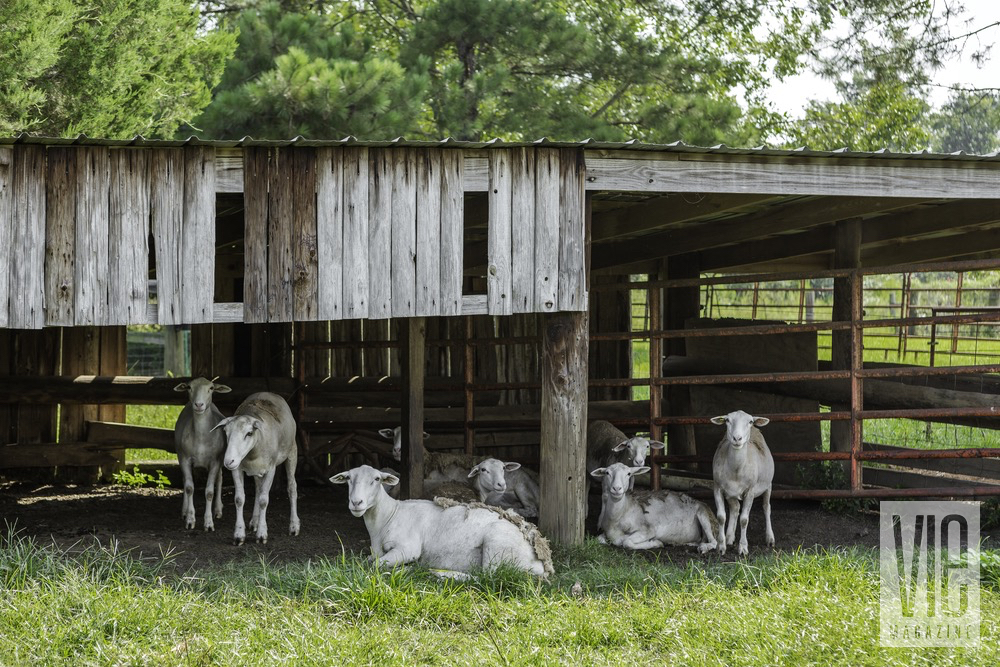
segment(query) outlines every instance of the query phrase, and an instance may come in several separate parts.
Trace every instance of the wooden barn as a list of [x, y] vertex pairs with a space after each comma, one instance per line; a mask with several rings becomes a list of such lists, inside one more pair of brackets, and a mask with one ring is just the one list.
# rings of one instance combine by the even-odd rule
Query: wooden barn
[[[867, 441], [862, 424], [869, 419], [913, 419], [996, 428], [1000, 360], [978, 355], [971, 363], [881, 364], [864, 360], [865, 333], [931, 328], [943, 337], [971, 326], [986, 341], [1000, 320], [1000, 307], [955, 304], [925, 312], [901, 301], [883, 317], [875, 315], [872, 277], [933, 272], [1000, 274], [1000, 156], [749, 150], [629, 143], [337, 141], [124, 141], [23, 137], [0, 141], [0, 435], [0, 474], [43, 467], [86, 477], [122, 466], [125, 446], [173, 447], [170, 432], [123, 425], [125, 404], [182, 404], [175, 378], [128, 375], [126, 328], [146, 325], [190, 329], [191, 375], [217, 376], [235, 389], [220, 406], [229, 412], [249, 393], [266, 389], [286, 396], [298, 421], [304, 474], [322, 478], [356, 461], [375, 461], [390, 448], [375, 431], [402, 424], [406, 433], [431, 432], [428, 447], [497, 454], [539, 467], [543, 532], [565, 542], [582, 539], [586, 504], [585, 435], [588, 420], [601, 419], [666, 440], [669, 481], [697, 485], [720, 432], [705, 426], [711, 416], [739, 408], [772, 417], [767, 433], [785, 486], [776, 496], [985, 495], [1000, 493], [1000, 468], [987, 447], [924, 451]], [[830, 317], [763, 317], [758, 310], [758, 286], [771, 281], [832, 281]], [[754, 291], [752, 314], [730, 319], [714, 317], [705, 295], [723, 283]], [[832, 490], [801, 489], [796, 464], [842, 460], [846, 487]], [[403, 438], [409, 492], [418, 495], [423, 477], [421, 438]], [[817, 336], [830, 332], [829, 360], [819, 361]], [[829, 448], [821, 445], [820, 422], [830, 421]], [[887, 469], [888, 464], [932, 472], [933, 476]], [[649, 369], [635, 363], [641, 346]]]

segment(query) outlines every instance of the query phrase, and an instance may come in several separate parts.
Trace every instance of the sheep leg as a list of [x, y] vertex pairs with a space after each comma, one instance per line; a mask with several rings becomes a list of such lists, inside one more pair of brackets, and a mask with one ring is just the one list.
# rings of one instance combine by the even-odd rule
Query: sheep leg
[[698, 545], [698, 552], [702, 554], [714, 549], [718, 548], [719, 544], [716, 538], [716, 533], [713, 529], [711, 511], [700, 510], [697, 516], [697, 520], [702, 530], [705, 539], [702, 543]]
[[217, 466], [217, 470], [215, 484], [214, 509], [214, 518], [221, 518], [223, 513], [222, 491], [223, 475], [221, 463]]
[[213, 506], [216, 502], [217, 495], [216, 490], [217, 484], [217, 480], [221, 480], [221, 464], [216, 460], [210, 464], [205, 490], [205, 498], [204, 531], [214, 531], [213, 512], [212, 513]]
[[262, 477], [254, 477], [255, 491], [255, 496], [252, 511], [252, 515], [249, 524], [249, 528], [251, 531], [255, 531], [259, 520], [259, 506], [258, 502], [260, 497], [261, 481]]
[[297, 452], [293, 449], [285, 464], [287, 477], [288, 494], [290, 505], [290, 516], [289, 535], [298, 535], [300, 531], [300, 520], [297, 511], [297, 484], [295, 476], [297, 457]]
[[720, 552], [725, 554], [726, 538], [724, 531], [726, 524], [726, 515], [725, 504], [721, 489], [718, 485], [714, 485], [713, 488], [716, 510], [716, 514], [718, 522], [718, 531], [717, 540], [720, 545]]
[[727, 498], [728, 510], [728, 515], [726, 523], [726, 542], [727, 546], [733, 545], [735, 541], [736, 524], [740, 509], [740, 499], [736, 497]]
[[236, 522], [234, 534], [234, 544], [239, 545], [244, 544], [246, 534], [246, 530], [244, 522], [244, 514], [243, 510], [245, 499], [245, 493], [243, 473], [239, 468], [232, 472], [234, 484], [234, 497], [236, 512]]
[[184, 482], [183, 493], [182, 517], [185, 521], [185, 525], [186, 529], [190, 530], [194, 529], [196, 525], [195, 512], [193, 500], [194, 487], [193, 480], [193, 463], [190, 457], [180, 457], [180, 465]]
[[269, 501], [269, 492], [275, 476], [276, 468], [272, 468], [262, 477], [257, 478], [257, 496], [255, 506], [257, 513], [256, 538], [259, 543], [266, 544], [268, 537], [266, 519], [266, 512]]
[[772, 529], [771, 518], [770, 496], [771, 494], [771, 486], [768, 486], [763, 495], [762, 502], [765, 521], [766, 535], [766, 542], [767, 546], [772, 546], [776, 543]]
[[749, 489], [744, 496], [739, 519], [740, 523], [740, 539], [738, 551], [738, 555], [748, 555], [748, 546], [746, 536], [746, 532], [749, 514], [753, 504], [754, 498], [751, 491]]
[[647, 538], [639, 533], [634, 533], [624, 537], [619, 544], [617, 545], [629, 549], [637, 550], [657, 548], [661, 548], [665, 545], [662, 541], [654, 538]]

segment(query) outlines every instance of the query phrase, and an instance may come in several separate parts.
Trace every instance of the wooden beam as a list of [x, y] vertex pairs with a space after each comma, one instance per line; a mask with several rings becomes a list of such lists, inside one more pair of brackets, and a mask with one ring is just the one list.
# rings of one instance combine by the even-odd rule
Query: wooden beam
[[117, 458], [106, 446], [79, 442], [65, 442], [66, 443], [25, 444], [0, 446], [0, 469], [35, 467], [74, 467], [95, 468], [99, 466], [110, 466], [116, 464]]
[[864, 223], [862, 231], [862, 246], [870, 246], [899, 239], [941, 234], [1000, 221], [1000, 200], [968, 200], [943, 204], [938, 206], [929, 206], [869, 220]]
[[901, 242], [896, 244], [863, 251], [862, 260], [864, 266], [878, 266], [952, 259], [987, 252], [994, 252], [1000, 250], [1000, 227], [977, 231], [960, 233], [944, 237]]
[[403, 478], [402, 498], [420, 498], [423, 494], [424, 464], [424, 449], [422, 444], [424, 428], [424, 396], [426, 336], [426, 318], [408, 318], [402, 329], [404, 339], [401, 347], [403, 370], [402, 421], [402, 447], [401, 458], [408, 463]]
[[818, 253], [831, 251], [833, 247], [833, 227], [823, 227], [814, 230], [754, 241], [750, 241], [739, 244], [710, 249], [697, 253], [699, 264], [703, 271], [714, 271], [738, 266], [776, 261]]
[[105, 445], [110, 449], [123, 447], [142, 448], [153, 448], [175, 453], [174, 429], [139, 426], [113, 422], [89, 421], [86, 424], [86, 440], [88, 444]]
[[573, 313], [555, 313], [546, 316], [543, 337], [540, 468], [541, 488], [539, 527], [544, 534], [558, 542], [574, 545], [583, 541], [586, 510], [586, 429], [588, 414], [587, 386], [588, 368], [588, 315], [585, 311]]
[[670, 194], [627, 205], [608, 211], [594, 213], [594, 241], [599, 242], [618, 237], [663, 229], [761, 204], [777, 198], [771, 195], [698, 194], [693, 196]]

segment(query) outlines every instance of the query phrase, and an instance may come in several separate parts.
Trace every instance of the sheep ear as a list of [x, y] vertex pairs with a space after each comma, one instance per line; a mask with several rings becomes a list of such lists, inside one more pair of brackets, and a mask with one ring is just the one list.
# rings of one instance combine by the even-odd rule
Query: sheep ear
[[214, 384], [214, 392], [219, 393], [229, 393], [233, 390], [229, 386], [220, 384]]
[[596, 478], [607, 476], [608, 472], [608, 469], [604, 467], [598, 468], [590, 472], [590, 475]]
[[350, 478], [350, 471], [345, 471], [331, 477], [329, 479], [330, 482], [336, 484], [344, 484], [349, 482]]
[[252, 421], [252, 426], [254, 430], [261, 430], [264, 424], [263, 424], [262, 420], [255, 418]]
[[215, 430], [226, 425], [232, 421], [235, 417], [226, 417], [218, 422], [211, 430], [210, 432]]
[[186, 383], [180, 383], [174, 387], [174, 391], [179, 392], [185, 392], [189, 391], [189, 385]]
[[394, 438], [394, 433], [393, 429], [387, 428], [383, 428], [378, 431], [379, 435], [386, 439], [393, 440]]
[[472, 478], [476, 476], [481, 472], [481, 468], [478, 465], [473, 467], [468, 475], [468, 478]]
[[761, 427], [767, 425], [770, 421], [770, 419], [765, 417], [754, 417], [753, 422], [756, 426]]
[[660, 450], [665, 449], [665, 443], [659, 441], [655, 441], [651, 440], [649, 443], [651, 448], [656, 450]]
[[617, 445], [613, 448], [612, 449], [613, 452], [620, 452], [626, 449], [628, 445], [628, 441], [623, 441]]
[[710, 421], [714, 424], [720, 425], [726, 423], [728, 419], [727, 415], [720, 415], [722, 416], [717, 416], [710, 419]]
[[422, 434], [423, 439], [425, 440], [429, 438], [431, 436], [425, 430]]
[[514, 462], [507, 462], [503, 464], [506, 471], [512, 471], [521, 468], [521, 464]]
[[638, 467], [630, 467], [630, 475], [634, 476], [635, 475], [643, 474], [650, 471], [650, 466], [642, 466]]
[[400, 480], [397, 476], [387, 473], [381, 473], [381, 484], [389, 486], [395, 486], [399, 484]]

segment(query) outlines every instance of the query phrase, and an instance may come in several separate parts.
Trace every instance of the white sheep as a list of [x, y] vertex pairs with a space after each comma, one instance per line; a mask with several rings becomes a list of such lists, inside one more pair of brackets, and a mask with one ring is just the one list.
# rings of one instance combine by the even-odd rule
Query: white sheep
[[243, 475], [250, 475], [256, 478], [256, 494], [250, 526], [251, 530], [256, 530], [257, 542], [266, 543], [268, 536], [266, 517], [270, 489], [278, 466], [284, 463], [287, 475], [288, 495], [291, 507], [289, 534], [298, 535], [301, 526], [297, 511], [297, 487], [295, 477], [297, 451], [295, 438], [296, 426], [288, 405], [280, 396], [266, 391], [250, 395], [238, 408], [234, 416], [221, 420], [217, 426], [225, 429], [227, 444], [222, 463], [233, 473], [237, 517], [233, 541], [240, 545], [244, 543], [246, 535], [243, 512], [245, 497]]
[[618, 462], [607, 467], [597, 468], [590, 473], [594, 478], [603, 480], [602, 491], [602, 509], [598, 524], [600, 532], [599, 541], [630, 549], [642, 549], [661, 548], [666, 544], [696, 546], [700, 554], [719, 547], [716, 537], [717, 523], [707, 505], [686, 495], [669, 491], [628, 491], [632, 477], [649, 471], [647, 466], [633, 467]]
[[398, 478], [364, 465], [332, 476], [330, 482], [349, 485], [349, 509], [354, 516], [363, 517], [371, 539], [372, 557], [380, 563], [390, 566], [418, 562], [430, 568], [466, 573], [476, 569], [492, 570], [504, 562], [540, 577], [547, 577], [553, 570], [548, 544], [535, 527], [512, 513], [480, 505], [453, 504], [446, 501], [411, 500], [397, 501], [385, 493], [384, 484], [398, 485]]
[[[598, 467], [607, 466], [616, 462], [635, 467], [643, 467], [652, 450], [664, 449], [664, 443], [637, 436], [630, 438], [609, 422], [602, 420], [590, 422], [587, 432], [587, 470], [593, 470]], [[630, 491], [634, 486], [634, 476], [630, 480]]]
[[189, 399], [177, 418], [174, 435], [176, 452], [183, 479], [182, 517], [187, 529], [194, 529], [196, 525], [194, 501], [193, 468], [205, 468], [208, 472], [205, 493], [206, 504], [204, 518], [204, 531], [214, 531], [213, 510], [215, 519], [222, 517], [222, 501], [221, 494], [222, 478], [221, 459], [226, 444], [222, 433], [213, 431], [215, 427], [224, 416], [213, 403], [213, 393], [229, 393], [231, 388], [202, 377], [175, 386], [174, 391], [188, 393]]
[[468, 478], [472, 480], [473, 487], [478, 494], [480, 501], [486, 504], [514, 510], [526, 517], [537, 517], [540, 492], [538, 474], [514, 462], [503, 462], [494, 458], [488, 458], [474, 466], [468, 474]]
[[[393, 448], [392, 452], [393, 458], [397, 461], [401, 461], [402, 437], [402, 427], [398, 426], [392, 429], [388, 428], [379, 429], [378, 433], [384, 438], [393, 442]], [[428, 433], [422, 432], [424, 441], [430, 437]]]
[[[738, 555], [748, 555], [746, 532], [749, 514], [755, 498], [762, 495], [767, 545], [773, 547], [775, 540], [771, 526], [770, 499], [774, 469], [773, 459], [762, 433], [755, 427], [762, 427], [769, 423], [769, 418], [753, 416], [740, 410], [710, 419], [713, 424], [726, 424], [726, 436], [719, 442], [713, 461], [713, 486], [719, 529], [720, 552], [725, 553], [726, 546], [734, 544], [736, 516], [738, 510], [741, 530]], [[728, 505], [729, 514], [727, 522], [723, 499]]]

